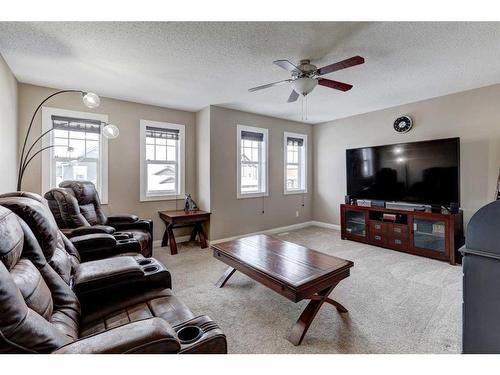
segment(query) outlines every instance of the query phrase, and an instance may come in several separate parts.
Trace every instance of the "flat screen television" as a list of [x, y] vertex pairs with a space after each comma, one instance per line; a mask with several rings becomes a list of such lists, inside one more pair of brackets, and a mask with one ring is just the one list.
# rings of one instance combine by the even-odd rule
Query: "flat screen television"
[[448, 206], [453, 202], [460, 204], [460, 138], [449, 138], [435, 140], [350, 149], [346, 150], [347, 194], [357, 199], [365, 199], [406, 202], [432, 205], [437, 206]]

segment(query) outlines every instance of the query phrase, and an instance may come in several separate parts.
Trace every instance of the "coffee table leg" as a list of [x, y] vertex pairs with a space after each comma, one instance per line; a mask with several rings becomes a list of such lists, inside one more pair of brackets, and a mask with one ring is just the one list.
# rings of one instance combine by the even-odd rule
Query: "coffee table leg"
[[345, 307], [336, 301], [332, 299], [328, 298], [326, 298], [324, 302], [329, 303], [336, 307], [339, 312], [342, 313], [347, 313], [348, 311]]
[[327, 297], [333, 290], [337, 284], [334, 285], [321, 291], [314, 296], [306, 307], [293, 327], [288, 337], [289, 341], [296, 346], [300, 345], [311, 324], [322, 305], [326, 302], [332, 304], [337, 307], [338, 310], [342, 312], [347, 312], [347, 309], [337, 302]]
[[215, 286], [222, 288], [233, 274], [237, 270], [231, 267], [228, 267], [228, 268], [224, 273], [219, 279], [216, 283]]
[[177, 251], [177, 247], [175, 237], [173, 231], [173, 225], [168, 225], [167, 229], [168, 233], [169, 244], [172, 256], [178, 253]]

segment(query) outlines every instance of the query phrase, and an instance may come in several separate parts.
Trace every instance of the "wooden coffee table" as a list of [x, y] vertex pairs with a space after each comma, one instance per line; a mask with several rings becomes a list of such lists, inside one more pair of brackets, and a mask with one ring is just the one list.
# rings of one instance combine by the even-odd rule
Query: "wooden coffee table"
[[233, 274], [237, 270], [294, 302], [298, 302], [304, 299], [309, 299], [310, 301], [291, 330], [287, 339], [295, 345], [300, 345], [307, 331], [324, 302], [334, 305], [340, 313], [348, 313], [347, 309], [339, 303], [328, 297], [340, 281], [348, 277], [354, 262], [332, 256], [295, 244], [264, 235], [252, 236], [212, 245], [214, 257], [230, 266], [215, 285], [222, 288]]

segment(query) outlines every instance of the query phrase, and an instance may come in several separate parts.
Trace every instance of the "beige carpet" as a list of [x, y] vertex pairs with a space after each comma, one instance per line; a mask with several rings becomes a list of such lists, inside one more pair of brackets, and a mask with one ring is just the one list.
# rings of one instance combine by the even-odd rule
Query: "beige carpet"
[[240, 273], [236, 273], [221, 290], [213, 285], [226, 268], [225, 264], [214, 259], [209, 249], [202, 250], [194, 244], [179, 244], [179, 255], [171, 256], [168, 248], [157, 248], [153, 255], [169, 267], [172, 273], [174, 292], [197, 314], [207, 314], [217, 322], [226, 334], [230, 353], [459, 353], [461, 348], [461, 267], [438, 261], [340, 239], [339, 231], [313, 227], [277, 234], [278, 238], [304, 245], [322, 252], [354, 261], [354, 267], [349, 278], [341, 282], [331, 295], [349, 310], [348, 314], [341, 315], [330, 305], [324, 304], [309, 330], [301, 346], [296, 347], [286, 340], [289, 330], [300, 314], [307, 302], [293, 303]]

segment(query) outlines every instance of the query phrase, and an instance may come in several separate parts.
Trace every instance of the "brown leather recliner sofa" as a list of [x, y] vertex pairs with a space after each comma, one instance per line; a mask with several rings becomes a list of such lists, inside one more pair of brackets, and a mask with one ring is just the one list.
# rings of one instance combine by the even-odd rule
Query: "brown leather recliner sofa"
[[59, 184], [59, 188], [52, 189], [45, 193], [45, 197], [59, 227], [67, 237], [80, 236], [86, 234], [96, 233], [113, 234], [119, 231], [121, 236], [129, 234], [140, 243], [142, 254], [147, 257], [152, 256], [153, 242], [153, 224], [151, 220], [139, 219], [136, 215], [126, 214], [116, 214], [106, 216], [102, 209], [100, 199], [93, 183], [89, 181], [64, 181]]
[[[43, 222], [43, 227], [51, 228], [36, 237], [44, 241], [40, 244], [43, 248], [45, 244], [50, 244], [56, 239], [45, 236], [55, 233], [61, 246], [63, 242], [67, 252], [72, 254], [74, 251], [73, 246], [77, 249], [79, 262], [109, 258], [120, 255], [139, 255], [142, 251], [140, 243], [130, 234], [116, 232], [112, 234], [89, 231], [69, 239], [58, 230], [58, 226], [53, 215], [49, 209], [47, 200], [35, 193], [20, 191], [0, 194], [0, 204], [12, 210], [26, 221], [32, 230], [36, 233], [40, 223]], [[20, 200], [15, 198], [29, 198], [41, 204], [27, 204], [25, 199]]]
[[[162, 265], [154, 259], [125, 256], [78, 264], [78, 254], [60, 231], [39, 215], [43, 206], [39, 201], [25, 197], [0, 198], [0, 353], [226, 353], [227, 349], [225, 336], [214, 322], [207, 316], [195, 317], [189, 309], [173, 295], [172, 290], [161, 285], [167, 281], [161, 277], [149, 278], [154, 272], [145, 271], [148, 267], [157, 268]], [[37, 217], [27, 223], [4, 205], [10, 205], [26, 218]], [[140, 265], [141, 261], [150, 262], [146, 265]]]

